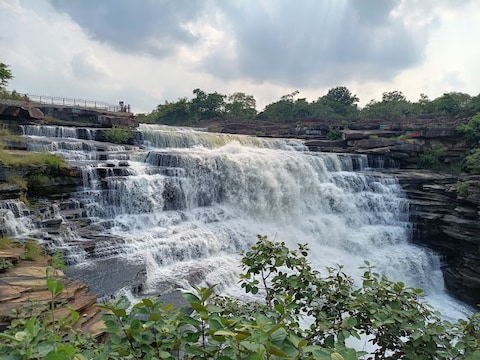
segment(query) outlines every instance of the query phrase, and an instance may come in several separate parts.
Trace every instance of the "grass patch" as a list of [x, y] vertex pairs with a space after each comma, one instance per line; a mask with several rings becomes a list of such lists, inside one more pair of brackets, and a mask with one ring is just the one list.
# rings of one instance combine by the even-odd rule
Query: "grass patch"
[[0, 159], [6, 166], [10, 166], [14, 167], [18, 166], [39, 165], [46, 165], [53, 169], [57, 169], [61, 167], [69, 167], [68, 163], [62, 158], [56, 155], [43, 153], [14, 152], [9, 152], [4, 150], [0, 150]]
[[20, 194], [19, 200], [23, 202], [24, 203], [26, 207], [30, 207], [30, 204], [25, 193], [21, 193], [23, 194]]
[[44, 249], [37, 241], [30, 239], [24, 243], [24, 252], [22, 256], [22, 260], [33, 261], [40, 260], [44, 255]]
[[21, 136], [13, 133], [8, 129], [4, 128], [0, 129], [0, 147], [3, 148], [9, 142], [11, 142], [20, 143], [24, 141], [24, 138]]
[[46, 186], [50, 185], [54, 183], [54, 179], [51, 177], [47, 175], [41, 174], [33, 174], [29, 176], [28, 177], [28, 183], [32, 184], [36, 186]]
[[25, 190], [26, 189], [28, 184], [27, 180], [17, 175], [11, 174], [9, 175], [7, 175], [5, 180], [6, 180], [7, 183], [18, 185], [21, 189]]
[[7, 249], [16, 248], [20, 247], [20, 243], [8, 237], [0, 237], [0, 249], [3, 250]]

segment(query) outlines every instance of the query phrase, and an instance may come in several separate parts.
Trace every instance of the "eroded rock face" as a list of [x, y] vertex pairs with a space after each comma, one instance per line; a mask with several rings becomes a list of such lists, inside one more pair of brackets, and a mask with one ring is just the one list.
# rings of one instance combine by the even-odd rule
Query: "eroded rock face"
[[411, 220], [414, 225], [414, 241], [429, 247], [438, 252], [444, 258], [444, 266], [443, 270], [446, 287], [453, 295], [466, 302], [473, 305], [480, 304], [480, 176], [465, 176], [459, 177], [447, 174], [423, 171], [395, 171], [411, 202]]

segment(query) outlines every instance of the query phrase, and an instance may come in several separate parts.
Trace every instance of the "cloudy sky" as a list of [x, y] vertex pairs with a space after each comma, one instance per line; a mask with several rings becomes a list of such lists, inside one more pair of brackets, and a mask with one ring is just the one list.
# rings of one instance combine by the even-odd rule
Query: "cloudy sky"
[[114, 0], [0, 0], [0, 61], [9, 65], [15, 77], [8, 87], [24, 93], [106, 101], [116, 105], [120, 99], [130, 103], [134, 112], [149, 112], [158, 104], [184, 97], [193, 98], [193, 89], [226, 94], [241, 92], [253, 95], [257, 101], [257, 110], [298, 89], [300, 96], [312, 102], [335, 86], [346, 86], [360, 98], [361, 106], [372, 100], [380, 100], [383, 91], [402, 91], [411, 101], [418, 101], [420, 93], [425, 93], [432, 99], [446, 92], [457, 91], [475, 95], [480, 94], [480, 0]]

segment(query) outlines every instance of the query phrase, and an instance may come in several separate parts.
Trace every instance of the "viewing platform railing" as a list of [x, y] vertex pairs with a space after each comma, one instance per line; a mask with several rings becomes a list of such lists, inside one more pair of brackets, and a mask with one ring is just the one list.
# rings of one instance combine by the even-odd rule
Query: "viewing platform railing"
[[122, 110], [121, 106], [108, 104], [107, 102], [90, 100], [68, 98], [62, 97], [56, 97], [40, 95], [34, 95], [28, 94], [26, 95], [31, 103], [46, 105], [63, 106], [75, 107], [89, 109], [102, 110], [112, 112], [121, 112]]

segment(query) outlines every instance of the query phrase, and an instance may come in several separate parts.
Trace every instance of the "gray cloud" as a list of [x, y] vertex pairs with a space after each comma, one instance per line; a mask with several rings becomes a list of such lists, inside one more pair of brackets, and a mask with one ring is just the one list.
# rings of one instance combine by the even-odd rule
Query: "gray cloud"
[[231, 69], [215, 65], [226, 62], [224, 54], [217, 52], [203, 64], [205, 68], [221, 77], [231, 76], [232, 73], [258, 82], [272, 80], [296, 86], [315, 85], [320, 86], [352, 79], [380, 79], [391, 78], [399, 71], [422, 61], [424, 40], [421, 34], [411, 34], [401, 20], [390, 15], [397, 2], [392, 0], [351, 0], [343, 2], [335, 1], [323, 1], [307, 0], [300, 2], [277, 0], [268, 7], [253, 9], [240, 3], [236, 9], [228, 8], [232, 34], [237, 43], [237, 60], [230, 63]]
[[[50, 0], [56, 9], [66, 12], [95, 38], [110, 44], [121, 51], [147, 53], [158, 58], [174, 54], [178, 45], [194, 46], [200, 39], [188, 32], [183, 25], [190, 21], [203, 20], [211, 21], [213, 26], [227, 33], [235, 42], [234, 55], [217, 46], [200, 64], [198, 69], [224, 80], [246, 78], [257, 83], [270, 81], [293, 86], [327, 86], [342, 83], [349, 80], [366, 81], [391, 79], [399, 72], [415, 65], [422, 61], [428, 33], [424, 32], [413, 33], [405, 24], [401, 16], [392, 16], [392, 11], [401, 4], [401, 0], [306, 0], [300, 1], [286, 0], [200, 1], [178, 0], [151, 0], [147, 1], [125, 0], [110, 1], [84, 0]], [[207, 16], [216, 12], [222, 13], [222, 23], [215, 23], [215, 16]], [[448, 6], [449, 1], [443, 0], [443, 6]]]
[[108, 79], [110, 75], [106, 66], [103, 64], [94, 56], [93, 51], [88, 49], [81, 52], [76, 53], [72, 58], [70, 63], [72, 70], [73, 74], [79, 79], [86, 80], [90, 79], [95, 81]]
[[103, 1], [93, 0], [51, 0], [51, 4], [59, 11], [67, 13], [95, 39], [105, 42], [121, 51], [129, 53], [141, 52], [148, 53], [161, 57], [172, 53], [176, 44], [193, 44], [196, 39], [181, 26], [187, 21], [193, 19], [200, 13], [203, 6], [201, 1], [175, 0], [151, 0], [147, 1], [129, 0]]

